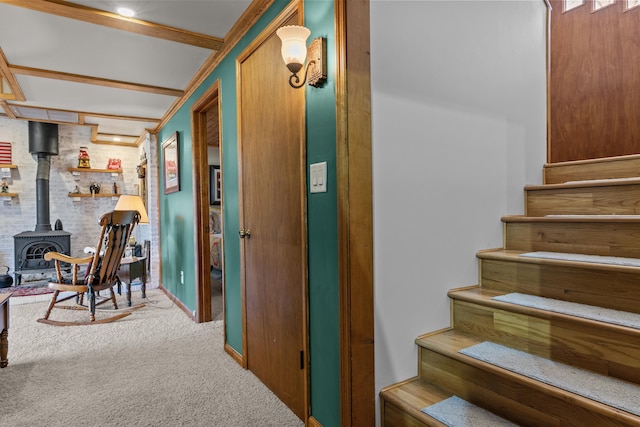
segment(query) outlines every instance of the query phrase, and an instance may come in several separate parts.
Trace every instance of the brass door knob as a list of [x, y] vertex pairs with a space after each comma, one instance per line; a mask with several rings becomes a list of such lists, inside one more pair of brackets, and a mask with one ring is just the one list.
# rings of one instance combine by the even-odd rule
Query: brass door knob
[[251, 236], [250, 230], [248, 229], [243, 229], [239, 230], [239, 237], [242, 238], [250, 238]]

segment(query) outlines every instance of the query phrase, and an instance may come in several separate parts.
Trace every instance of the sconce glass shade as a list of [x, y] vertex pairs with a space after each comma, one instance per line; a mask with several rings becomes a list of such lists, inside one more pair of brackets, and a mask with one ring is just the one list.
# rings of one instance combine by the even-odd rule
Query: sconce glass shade
[[145, 206], [141, 197], [136, 195], [121, 195], [118, 200], [114, 209], [115, 211], [132, 210], [137, 210], [140, 214], [141, 217], [139, 222], [142, 224], [148, 224], [149, 220]]
[[281, 52], [284, 61], [288, 69], [295, 74], [304, 66], [307, 54], [307, 49], [306, 42], [310, 34], [310, 30], [305, 27], [299, 26], [285, 26], [278, 29], [276, 33], [280, 38], [282, 42]]

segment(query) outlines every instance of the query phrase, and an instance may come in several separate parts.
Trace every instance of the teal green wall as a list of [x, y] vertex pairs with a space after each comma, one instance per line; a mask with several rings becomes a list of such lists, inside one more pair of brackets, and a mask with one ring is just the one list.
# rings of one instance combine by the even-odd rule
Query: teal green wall
[[[329, 81], [321, 88], [306, 86], [307, 128], [307, 164], [326, 161], [328, 166], [327, 193], [308, 194], [309, 337], [310, 353], [311, 413], [324, 427], [339, 426], [340, 413], [337, 234], [335, 91], [335, 47], [333, 0], [307, 0], [304, 5], [305, 25], [311, 29], [313, 37], [327, 37]], [[178, 130], [180, 137], [180, 170], [181, 192], [165, 195], [160, 188], [162, 260], [162, 284], [193, 312], [196, 307], [193, 194], [192, 175], [191, 106], [216, 80], [220, 79], [220, 95], [222, 110], [222, 156], [224, 202], [226, 337], [227, 342], [237, 353], [242, 353], [242, 327], [240, 285], [240, 244], [236, 234], [239, 229], [237, 135], [235, 59], [264, 28], [275, 18], [289, 2], [277, 0], [170, 120], [159, 133], [158, 144]], [[184, 271], [185, 285], [180, 284], [180, 270]]]
[[317, 37], [327, 37], [328, 80], [321, 88], [314, 88], [307, 85], [306, 99], [307, 105], [307, 164], [327, 161], [327, 193], [308, 193], [308, 238], [309, 322], [311, 397], [312, 415], [325, 427], [340, 426], [339, 308], [338, 271], [336, 156], [336, 115], [334, 1], [305, 1], [305, 24], [312, 32], [310, 39]]

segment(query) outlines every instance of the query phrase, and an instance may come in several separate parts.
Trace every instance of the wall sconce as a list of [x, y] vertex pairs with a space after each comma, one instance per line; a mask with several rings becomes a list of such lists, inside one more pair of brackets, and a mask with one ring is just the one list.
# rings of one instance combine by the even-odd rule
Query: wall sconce
[[[315, 87], [319, 87], [327, 79], [326, 64], [326, 38], [314, 38], [307, 50], [306, 41], [310, 34], [310, 30], [305, 27], [292, 25], [279, 28], [275, 33], [280, 37], [282, 44], [281, 53], [286, 66], [292, 74], [289, 79], [290, 85], [295, 88], [299, 88], [303, 86], [306, 80], [308, 80], [308, 84]], [[307, 54], [309, 55], [309, 61], [305, 69], [304, 77], [301, 81], [297, 73], [303, 68]]]

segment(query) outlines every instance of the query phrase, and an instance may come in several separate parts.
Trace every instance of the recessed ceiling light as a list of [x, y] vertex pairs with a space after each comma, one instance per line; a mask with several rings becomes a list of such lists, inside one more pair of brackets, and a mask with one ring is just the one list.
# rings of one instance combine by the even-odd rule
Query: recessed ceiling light
[[131, 9], [124, 7], [118, 7], [117, 9], [117, 13], [122, 16], [127, 17], [131, 17], [135, 16], [135, 12]]
[[119, 137], [115, 137], [114, 136], [113, 141], [117, 142], [121, 141], [121, 138]]

